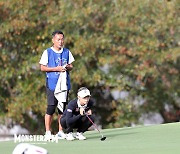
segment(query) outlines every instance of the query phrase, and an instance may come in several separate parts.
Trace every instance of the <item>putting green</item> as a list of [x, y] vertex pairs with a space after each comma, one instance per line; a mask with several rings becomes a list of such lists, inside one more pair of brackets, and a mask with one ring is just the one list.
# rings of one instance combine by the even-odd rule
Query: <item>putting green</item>
[[[37, 142], [33, 142], [38, 146], [46, 148], [49, 152], [49, 154], [180, 154], [180, 122], [176, 122], [178, 123], [173, 123], [157, 125], [145, 126], [141, 126], [124, 128], [108, 129], [102, 130], [103, 135], [108, 138], [104, 141], [100, 141], [101, 135], [96, 131], [90, 131], [84, 134], [88, 139], [84, 141], [79, 141], [77, 140], [73, 141], [61, 140], [57, 143], [43, 142], [45, 143]], [[14, 143], [13, 141], [7, 141], [5, 142], [0, 142], [0, 153], [5, 154], [11, 154], [14, 148], [18, 143]]]

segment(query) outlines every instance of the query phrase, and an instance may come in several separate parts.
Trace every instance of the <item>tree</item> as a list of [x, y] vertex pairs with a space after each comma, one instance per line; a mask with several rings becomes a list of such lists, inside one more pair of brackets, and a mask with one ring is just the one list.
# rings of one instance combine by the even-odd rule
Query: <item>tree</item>
[[[8, 0], [0, 2], [0, 8], [1, 12], [0, 17], [1, 24], [0, 39], [0, 45], [1, 49], [0, 60], [1, 71], [0, 78], [1, 82], [0, 91], [1, 120], [5, 117], [12, 118], [14, 123], [18, 123], [32, 131], [38, 128], [38, 132], [43, 132], [43, 117], [45, 113], [46, 102], [45, 89], [45, 75], [40, 72], [38, 63], [41, 55], [44, 50], [51, 45], [51, 33], [57, 29], [61, 29], [65, 34], [65, 39], [66, 45], [71, 51], [75, 57], [74, 68], [71, 73], [72, 85], [73, 88], [70, 94], [70, 98], [76, 97], [77, 89], [81, 86], [86, 86], [91, 90], [95, 103], [95, 112], [100, 123], [104, 127], [118, 127], [129, 126], [133, 123], [138, 123], [138, 120], [142, 113], [153, 111], [161, 113], [164, 118], [165, 122], [177, 121], [179, 117], [179, 97], [180, 93], [179, 88], [179, 63], [180, 61], [178, 35], [178, 8], [177, 1], [147, 1], [138, 0], [129, 2], [122, 0], [117, 1], [103, 0], [99, 0], [53, 1], [48, 0], [40, 1], [31, 1], [15, 0], [12, 2]], [[112, 94], [112, 90], [127, 91], [129, 95], [126, 99], [115, 99]], [[133, 102], [136, 97], [142, 97], [146, 102], [141, 105], [136, 106]], [[54, 131], [57, 128], [54, 121]]]

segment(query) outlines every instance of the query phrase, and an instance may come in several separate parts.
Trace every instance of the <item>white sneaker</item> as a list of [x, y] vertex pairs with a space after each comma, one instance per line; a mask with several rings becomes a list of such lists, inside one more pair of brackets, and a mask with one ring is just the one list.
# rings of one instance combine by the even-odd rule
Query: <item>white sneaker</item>
[[59, 131], [56, 135], [58, 136], [58, 139], [66, 139], [66, 135], [63, 131]]
[[73, 133], [71, 132], [67, 134], [66, 139], [70, 141], [74, 140], [76, 138], [73, 137]]
[[82, 140], [86, 140], [86, 137], [82, 135], [84, 134], [81, 132], [82, 133], [77, 132], [76, 137], [77, 139]]
[[52, 139], [52, 135], [50, 131], [46, 131], [45, 136], [45, 140], [47, 141]]

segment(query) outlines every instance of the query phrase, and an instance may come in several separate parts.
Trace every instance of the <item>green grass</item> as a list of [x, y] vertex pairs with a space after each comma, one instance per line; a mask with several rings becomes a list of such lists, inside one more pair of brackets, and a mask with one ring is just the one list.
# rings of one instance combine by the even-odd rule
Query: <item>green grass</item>
[[[50, 154], [180, 154], [180, 122], [176, 123], [164, 124], [159, 125], [145, 126], [122, 128], [110, 129], [102, 130], [103, 135], [108, 138], [104, 141], [100, 141], [101, 137], [97, 131], [90, 131], [84, 134], [88, 139], [84, 141], [77, 141], [79, 140], [71, 141], [61, 140], [57, 143], [51, 143], [47, 142], [47, 144], [41, 144], [37, 143], [37, 141], [35, 145], [43, 147], [48, 150]], [[11, 141], [7, 141], [5, 142], [0, 142], [0, 154], [11, 154], [14, 148], [18, 144]]]

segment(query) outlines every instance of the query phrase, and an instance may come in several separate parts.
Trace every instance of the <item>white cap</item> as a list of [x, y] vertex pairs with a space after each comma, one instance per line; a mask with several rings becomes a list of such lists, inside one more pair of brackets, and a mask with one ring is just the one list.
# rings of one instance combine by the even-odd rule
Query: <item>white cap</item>
[[13, 151], [12, 154], [33, 154], [31, 153], [36, 154], [40, 154], [38, 153], [44, 154], [48, 154], [48, 151], [45, 149], [41, 147], [33, 145], [26, 143], [21, 143], [17, 145]]
[[91, 96], [90, 93], [90, 91], [86, 88], [82, 90], [77, 93], [78, 96], [82, 98], [86, 97], [87, 96]]

